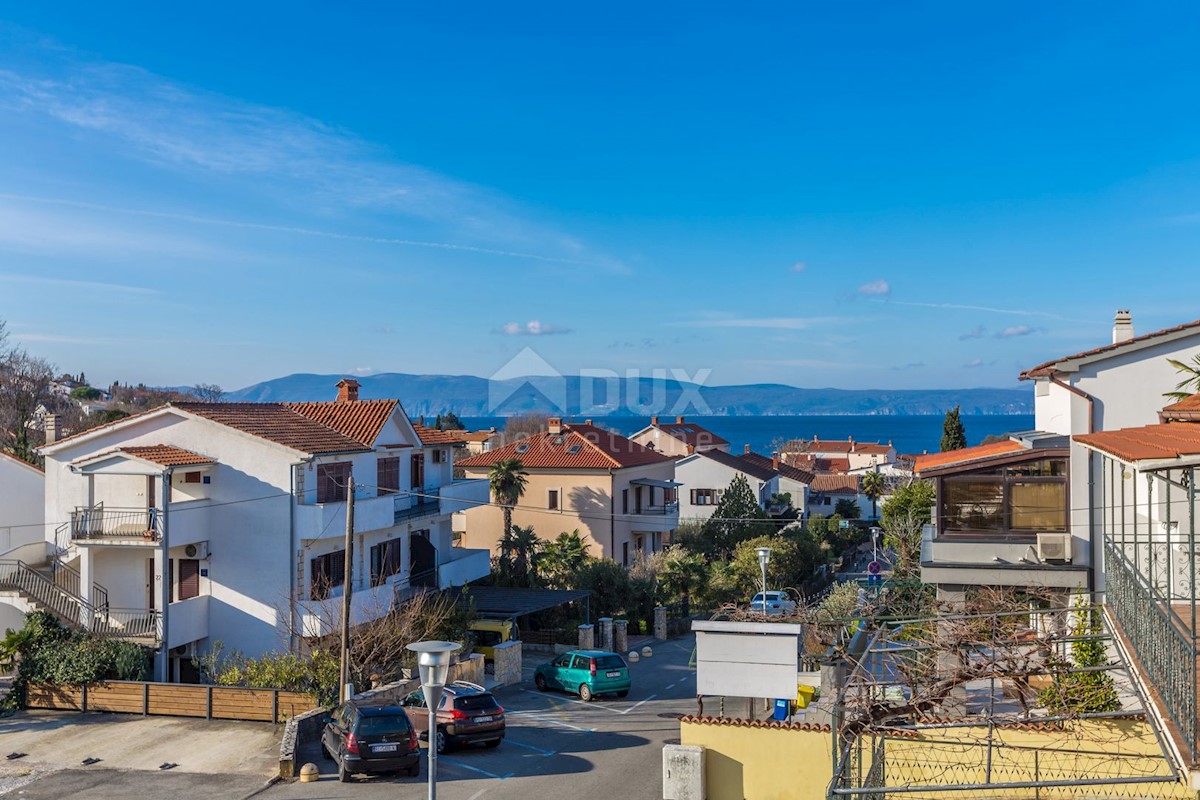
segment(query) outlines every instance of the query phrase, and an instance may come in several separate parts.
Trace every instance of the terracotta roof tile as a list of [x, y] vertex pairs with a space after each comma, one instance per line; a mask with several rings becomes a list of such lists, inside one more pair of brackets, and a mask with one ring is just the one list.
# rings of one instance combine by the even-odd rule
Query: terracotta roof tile
[[1050, 375], [1058, 371], [1059, 365], [1065, 362], [1091, 358], [1095, 356], [1104, 355], [1134, 345], [1141, 344], [1153, 339], [1195, 328], [1200, 328], [1200, 320], [1191, 322], [1135, 337], [1125, 341], [1109, 344], [1071, 355], [1047, 361], [1021, 373], [1019, 377], [1023, 380]]
[[892, 448], [891, 444], [857, 442], [852, 439], [842, 440], [820, 440], [816, 438], [810, 440], [797, 439], [788, 441], [782, 449], [788, 453], [805, 453], [821, 455], [836, 454], [848, 454], [852, 453], [863, 454], [886, 455]]
[[1073, 436], [1075, 441], [1114, 456], [1126, 462], [1154, 460], [1166, 460], [1200, 455], [1200, 425], [1193, 423], [1174, 422]]
[[138, 458], [165, 466], [184, 466], [216, 463], [215, 459], [184, 449], [167, 445], [160, 444], [148, 446], [134, 446], [120, 447], [119, 451]]
[[1200, 421], [1200, 392], [1189, 397], [1165, 407], [1160, 412], [1159, 416], [1161, 422], [1180, 421]]
[[859, 494], [860, 479], [858, 475], [816, 474], [810, 486], [812, 491], [828, 494]]
[[303, 416], [340, 433], [366, 447], [373, 447], [377, 438], [398, 405], [398, 400], [360, 400], [349, 402], [324, 402], [282, 403], [281, 405]]
[[672, 458], [638, 444], [619, 434], [586, 424], [564, 424], [561, 433], [546, 432], [460, 461], [455, 465], [465, 468], [488, 468], [502, 459], [519, 459], [525, 467], [536, 469], [598, 469], [621, 468], [671, 461]]
[[299, 413], [286, 405], [273, 403], [202, 403], [182, 402], [169, 404], [173, 407], [297, 451], [310, 454], [365, 451], [371, 448], [341, 432]]
[[427, 446], [435, 445], [456, 444], [466, 441], [467, 432], [454, 430], [441, 430], [420, 425], [414, 425], [415, 430], [422, 443]]
[[685, 422], [662, 423], [652, 426], [685, 444], [695, 447], [717, 445], [729, 445], [728, 441], [696, 423]]
[[918, 473], [927, 470], [965, 463], [1020, 451], [1027, 449], [1021, 443], [1011, 440], [996, 442], [955, 450], [915, 456], [914, 472]]
[[826, 457], [803, 453], [784, 453], [780, 457], [785, 463], [814, 474], [838, 474], [846, 472], [850, 469], [849, 458]]
[[[786, 463], [781, 459], [776, 471], [782, 476], [806, 484], [811, 484], [814, 477], [814, 473]], [[742, 459], [760, 464], [770, 465], [774, 468], [774, 460], [758, 453], [750, 452], [742, 455]]]
[[709, 450], [696, 453], [697, 456], [709, 459], [760, 480], [767, 481], [774, 477], [777, 472], [772, 468], [769, 459], [765, 466], [755, 461], [732, 455], [720, 450]]

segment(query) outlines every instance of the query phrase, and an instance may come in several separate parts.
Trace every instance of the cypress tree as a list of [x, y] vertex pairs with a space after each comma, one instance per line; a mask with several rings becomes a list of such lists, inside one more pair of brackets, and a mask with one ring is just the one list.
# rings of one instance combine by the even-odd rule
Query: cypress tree
[[943, 431], [940, 446], [942, 452], [966, 448], [967, 444], [965, 430], [960, 418], [960, 407], [956, 405], [953, 409], [946, 413], [943, 426]]

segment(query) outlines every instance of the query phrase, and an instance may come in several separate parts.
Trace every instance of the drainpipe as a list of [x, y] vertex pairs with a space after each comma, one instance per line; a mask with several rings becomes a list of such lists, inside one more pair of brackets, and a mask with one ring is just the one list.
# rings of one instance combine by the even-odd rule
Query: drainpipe
[[168, 519], [171, 490], [172, 468], [166, 468], [160, 476], [162, 507], [159, 519], [161, 530], [160, 540], [161, 560], [160, 568], [161, 584], [159, 592], [161, 615], [161, 633], [162, 639], [160, 649], [161, 654], [160, 678], [161, 682], [171, 682], [171, 664], [169, 644], [169, 608], [171, 581], [169, 551], [169, 530]]
[[[1095, 585], [1095, 572], [1098, 561], [1094, 528], [1095, 517], [1094, 498], [1095, 487], [1094, 468], [1095, 452], [1088, 447], [1088, 532], [1091, 567], [1088, 572], [1088, 590], [1089, 594], [1093, 593]], [[1049, 382], [1085, 400], [1088, 405], [1088, 434], [1095, 433], [1095, 398], [1083, 390], [1066, 383], [1051, 374]]]
[[616, 556], [615, 545], [615, 494], [614, 471], [611, 466], [608, 470], [610, 486], [610, 549], [611, 557], [615, 561]]
[[299, 573], [301, 561], [298, 534], [296, 526], [296, 506], [300, 499], [296, 496], [295, 473], [296, 468], [311, 465], [315, 457], [311, 456], [289, 465], [289, 618], [289, 651], [294, 655], [298, 654], [299, 637], [298, 632]]

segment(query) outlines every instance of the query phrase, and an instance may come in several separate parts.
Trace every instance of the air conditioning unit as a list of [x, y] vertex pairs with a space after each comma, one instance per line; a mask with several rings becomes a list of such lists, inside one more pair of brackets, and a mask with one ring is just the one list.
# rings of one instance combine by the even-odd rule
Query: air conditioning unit
[[184, 551], [187, 558], [204, 560], [209, 558], [209, 544], [207, 540], [200, 542], [186, 545]]
[[1068, 563], [1072, 561], [1072, 536], [1068, 533], [1038, 533], [1037, 538], [1037, 554], [1040, 561], [1047, 562], [1063, 562]]
[[195, 642], [171, 648], [171, 655], [175, 657], [186, 657], [190, 658], [195, 656]]

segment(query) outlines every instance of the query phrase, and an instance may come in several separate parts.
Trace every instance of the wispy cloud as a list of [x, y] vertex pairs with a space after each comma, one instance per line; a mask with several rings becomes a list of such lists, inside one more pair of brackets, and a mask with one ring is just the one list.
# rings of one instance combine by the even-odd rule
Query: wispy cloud
[[886, 297], [890, 296], [892, 290], [890, 284], [885, 279], [877, 279], [858, 286], [857, 294], [866, 297]]
[[999, 331], [994, 335], [998, 338], [1009, 338], [1026, 336], [1037, 332], [1036, 329], [1024, 324], [1009, 326]]
[[981, 325], [977, 325], [969, 331], [959, 335], [959, 341], [965, 340], [976, 339], [983, 338], [986, 334], [986, 328]]
[[28, 332], [30, 333], [14, 333], [13, 337], [25, 343], [40, 343], [86, 345], [110, 345], [130, 342], [135, 340], [105, 337], [75, 336], [46, 333]]
[[793, 264], [790, 268], [790, 272], [795, 273], [799, 273], [804, 272], [807, 268], [807, 263], [802, 261], [798, 261]]
[[[349, 132], [292, 111], [250, 103], [178, 84], [133, 66], [73, 60], [62, 50], [43, 52], [38, 73], [0, 69], [0, 113], [47, 119], [109, 147], [109, 151], [161, 168], [241, 179], [256, 193], [271, 193], [297, 213], [337, 216], [360, 209], [389, 214], [430, 238], [397, 236], [388, 243], [452, 249], [626, 270], [621, 262], [596, 253], [567, 234], [535, 219], [533, 214], [495, 192], [401, 161]], [[339, 237], [345, 235], [299, 227], [288, 232]], [[216, 225], [236, 222], [196, 217], [189, 221]]]
[[667, 325], [677, 327], [726, 328], [751, 328], [797, 330], [807, 330], [824, 325], [840, 323], [843, 319], [834, 317], [766, 317], [762, 318], [725, 318], [685, 321], [666, 323]]
[[913, 362], [901, 365], [892, 366], [890, 369], [894, 371], [899, 371], [923, 368], [927, 366], [924, 362]]
[[863, 364], [829, 360], [807, 359], [784, 359], [780, 360], [752, 360], [744, 363], [756, 366], [779, 367], [797, 367], [801, 368], [841, 370], [846, 369], [871, 369], [868, 365]]
[[160, 294], [159, 290], [153, 288], [94, 281], [66, 279], [32, 275], [5, 273], [0, 273], [0, 283], [12, 283], [47, 286], [93, 292], [95, 291], [114, 292], [141, 295], [153, 295]]
[[984, 361], [980, 358], [976, 358], [970, 360], [962, 365], [964, 369], [965, 368], [969, 369], [978, 368], [984, 366]]
[[495, 332], [503, 335], [512, 336], [535, 336], [565, 334], [571, 333], [571, 329], [534, 320], [523, 323], [517, 322], [508, 322]]
[[1042, 311], [1033, 309], [1023, 309], [1003, 308], [969, 304], [947, 303], [938, 303], [911, 301], [889, 300], [891, 304], [911, 307], [970, 311], [1020, 316], [1037, 317], [1074, 322], [1091, 323], [1096, 320], [1087, 320], [1075, 319], [1053, 312]]

